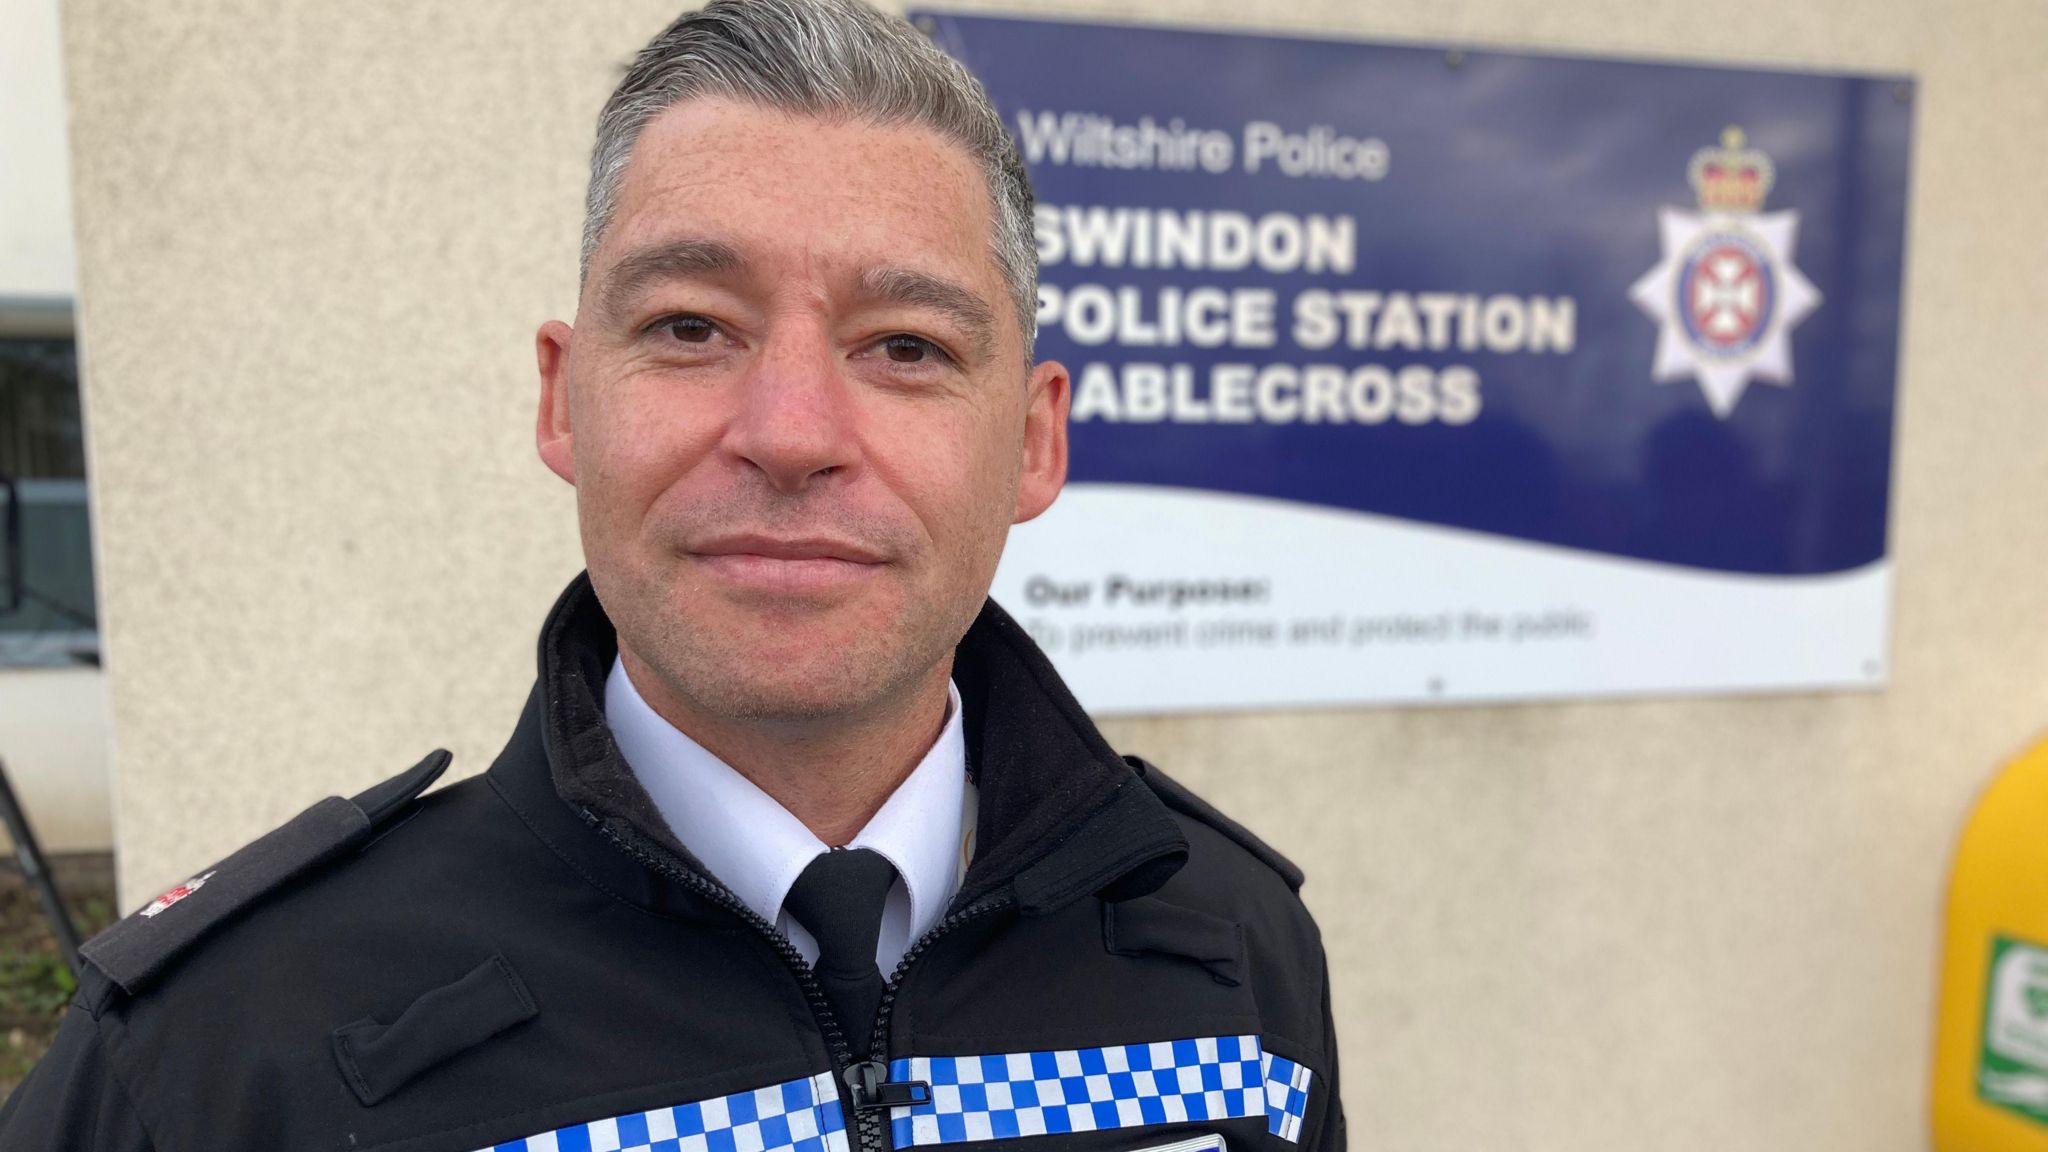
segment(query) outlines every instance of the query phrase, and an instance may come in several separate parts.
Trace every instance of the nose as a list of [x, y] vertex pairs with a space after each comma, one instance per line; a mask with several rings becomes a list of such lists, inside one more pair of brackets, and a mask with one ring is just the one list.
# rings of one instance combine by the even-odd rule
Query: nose
[[759, 470], [776, 491], [795, 495], [830, 474], [847, 479], [860, 460], [852, 395], [833, 346], [823, 332], [804, 324], [771, 334], [741, 380], [738, 407], [724, 437], [726, 450], [745, 464]]

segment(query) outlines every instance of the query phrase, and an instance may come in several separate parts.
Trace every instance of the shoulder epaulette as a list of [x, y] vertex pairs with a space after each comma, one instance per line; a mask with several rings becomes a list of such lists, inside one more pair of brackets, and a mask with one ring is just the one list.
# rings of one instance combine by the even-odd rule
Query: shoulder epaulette
[[1139, 757], [1127, 756], [1126, 760], [1139, 774], [1168, 807], [1215, 829], [1282, 876], [1291, 890], [1298, 891], [1305, 879], [1304, 873], [1288, 859], [1243, 826], [1222, 813], [1148, 762]]
[[293, 878], [367, 841], [441, 775], [453, 757], [445, 750], [436, 750], [408, 771], [379, 784], [351, 799], [331, 795], [278, 828], [251, 842], [205, 872], [177, 886], [80, 947], [80, 955], [126, 993], [135, 996], [173, 959], [222, 923]]

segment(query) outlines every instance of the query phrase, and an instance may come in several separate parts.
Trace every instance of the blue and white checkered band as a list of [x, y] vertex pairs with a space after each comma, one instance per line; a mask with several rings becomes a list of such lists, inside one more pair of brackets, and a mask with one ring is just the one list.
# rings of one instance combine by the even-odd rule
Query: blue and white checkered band
[[482, 1152], [849, 1152], [844, 1120], [834, 1077], [829, 1073], [717, 1098], [574, 1125], [504, 1143]]
[[1264, 1058], [1264, 1082], [1267, 1099], [1268, 1131], [1292, 1143], [1299, 1143], [1306, 1112], [1312, 1074], [1307, 1066], [1267, 1053]]
[[1078, 1050], [902, 1059], [891, 1064], [891, 1080], [929, 1081], [932, 1095], [930, 1103], [892, 1109], [892, 1136], [897, 1148], [1028, 1136], [1264, 1116], [1269, 1133], [1299, 1144], [1312, 1074], [1306, 1066], [1263, 1052], [1258, 1036], [1199, 1038]]

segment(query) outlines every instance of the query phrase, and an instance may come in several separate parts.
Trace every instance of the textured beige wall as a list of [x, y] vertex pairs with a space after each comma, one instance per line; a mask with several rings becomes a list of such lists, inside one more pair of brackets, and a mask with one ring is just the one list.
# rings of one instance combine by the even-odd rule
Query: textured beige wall
[[[2048, 292], [2047, 4], [1844, 0], [1439, 0], [1433, 3], [1086, 0], [1061, 11], [1513, 47], [1915, 73], [1922, 80], [1894, 526], [1898, 578], [1892, 687], [1885, 694], [1117, 720], [1112, 737], [1165, 763], [1301, 859], [1337, 965], [1347, 1098], [1359, 1146], [1404, 1149], [1906, 1150], [1924, 1145], [1924, 1075], [1945, 854], [1975, 788], [2048, 722], [2048, 331], [2035, 314]], [[117, 758], [122, 878], [131, 897], [185, 875], [324, 793], [360, 787], [444, 742], [474, 771], [496, 751], [524, 694], [537, 619], [577, 561], [570, 495], [531, 459], [531, 327], [570, 308], [582, 166], [591, 119], [617, 65], [673, 11], [667, 2], [278, 4], [270, 0], [69, 0], [66, 10], [87, 366]]]

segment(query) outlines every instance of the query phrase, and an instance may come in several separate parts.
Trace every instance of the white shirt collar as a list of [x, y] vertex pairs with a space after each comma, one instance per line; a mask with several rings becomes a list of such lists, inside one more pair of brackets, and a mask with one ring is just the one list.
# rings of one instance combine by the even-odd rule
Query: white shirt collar
[[[830, 849], [776, 800], [655, 712], [640, 695], [617, 659], [606, 682], [605, 712], [618, 748], [678, 840], [745, 905], [782, 930], [808, 959], [815, 961], [816, 947], [809, 934], [781, 911], [789, 889], [813, 858]], [[959, 889], [971, 849], [976, 795], [966, 779], [962, 704], [956, 687], [949, 682], [948, 716], [935, 744], [848, 846], [872, 849], [890, 860], [900, 875], [885, 907], [876, 958], [882, 972], [891, 973], [911, 944], [936, 922]]]

